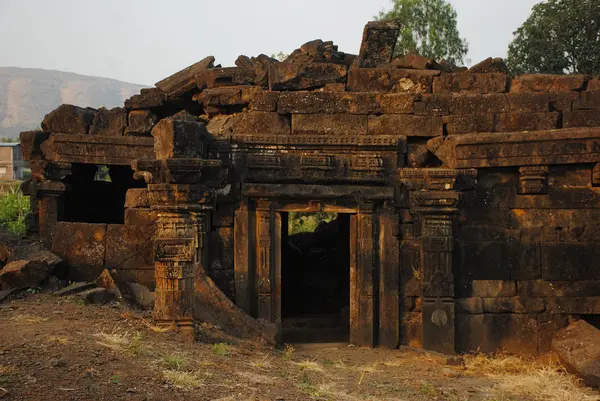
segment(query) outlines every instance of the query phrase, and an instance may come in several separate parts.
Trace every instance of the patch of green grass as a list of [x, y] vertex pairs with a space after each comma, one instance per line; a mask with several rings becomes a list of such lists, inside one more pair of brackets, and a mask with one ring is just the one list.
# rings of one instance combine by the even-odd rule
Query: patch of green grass
[[114, 375], [110, 377], [110, 383], [115, 384], [121, 384], [122, 382], [122, 380], [120, 376], [118, 375]]
[[436, 391], [435, 387], [429, 382], [425, 381], [423, 381], [419, 389], [419, 391], [423, 394], [427, 395], [431, 395], [435, 393]]
[[229, 357], [231, 352], [231, 349], [229, 345], [225, 343], [216, 343], [218, 344], [213, 344], [212, 349], [214, 354], [219, 355], [217, 356]]
[[30, 198], [26, 196], [22, 193], [18, 184], [7, 188], [2, 188], [0, 191], [0, 228], [19, 235], [24, 235], [26, 230], [25, 223], [25, 219], [30, 210]]
[[297, 384], [297, 387], [304, 392], [312, 397], [322, 397], [326, 395], [326, 393], [321, 387], [316, 385], [312, 383], [309, 377], [304, 374], [301, 382]]

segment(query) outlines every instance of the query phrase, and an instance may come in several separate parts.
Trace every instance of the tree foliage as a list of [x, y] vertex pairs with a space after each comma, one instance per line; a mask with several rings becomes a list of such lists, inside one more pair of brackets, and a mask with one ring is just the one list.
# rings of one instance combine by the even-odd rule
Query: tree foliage
[[322, 222], [330, 222], [337, 218], [337, 213], [321, 212], [315, 213], [293, 212], [289, 212], [288, 217], [288, 231], [290, 235], [306, 232], [314, 232], [319, 224]]
[[391, 20], [398, 21], [401, 27], [395, 53], [402, 55], [414, 53], [439, 61], [443, 59], [450, 63], [457, 65], [464, 63], [464, 58], [468, 51], [468, 42], [460, 36], [457, 26], [457, 13], [450, 3], [444, 0], [392, 0], [393, 6], [390, 11], [381, 11], [376, 18], [380, 20]]
[[25, 218], [30, 209], [29, 197], [23, 195], [18, 184], [11, 186], [6, 186], [0, 189], [0, 229], [7, 230], [16, 234], [25, 234]]
[[514, 34], [514, 39], [509, 46], [507, 62], [513, 74], [534, 73], [563, 74], [567, 73], [599, 74], [600, 70], [600, 2], [596, 0], [550, 0], [534, 6], [531, 15], [526, 21]]

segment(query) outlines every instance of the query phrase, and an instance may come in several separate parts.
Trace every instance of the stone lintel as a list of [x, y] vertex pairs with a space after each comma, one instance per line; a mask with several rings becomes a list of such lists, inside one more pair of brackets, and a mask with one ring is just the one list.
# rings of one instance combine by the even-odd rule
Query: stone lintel
[[332, 185], [334, 186], [318, 185], [288, 184], [244, 184], [242, 187], [242, 195], [253, 198], [259, 198], [264, 197], [269, 198], [288, 197], [292, 198], [311, 199], [350, 198], [356, 198], [372, 200], [392, 200], [394, 197], [394, 188], [390, 187], [349, 186], [343, 185]]

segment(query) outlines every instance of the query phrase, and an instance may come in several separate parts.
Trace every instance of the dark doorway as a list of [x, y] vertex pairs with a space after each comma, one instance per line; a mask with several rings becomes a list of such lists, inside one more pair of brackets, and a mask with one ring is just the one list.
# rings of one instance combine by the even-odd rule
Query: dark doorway
[[287, 217], [287, 227], [283, 227], [282, 248], [282, 342], [336, 342], [348, 340], [349, 326], [349, 300], [350, 296], [349, 285], [350, 279], [349, 274], [350, 214], [327, 215], [322, 213], [289, 213]]

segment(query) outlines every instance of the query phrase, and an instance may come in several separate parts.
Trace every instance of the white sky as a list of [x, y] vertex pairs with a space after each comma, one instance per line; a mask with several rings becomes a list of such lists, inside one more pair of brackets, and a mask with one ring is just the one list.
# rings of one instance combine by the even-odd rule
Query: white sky
[[[333, 40], [343, 52], [358, 53], [364, 25], [383, 8], [390, 8], [390, 0], [67, 0], [0, 0], [0, 66], [10, 66], [53, 69], [149, 85], [209, 55], [214, 55], [223, 66], [232, 65], [239, 54], [255, 56], [261, 53], [270, 54], [281, 51], [288, 53], [312, 39]], [[468, 40], [470, 49], [468, 57], [474, 63], [489, 57], [504, 57], [513, 33], [527, 18], [533, 5], [542, 0], [450, 0], [458, 13], [458, 24], [461, 35]]]

